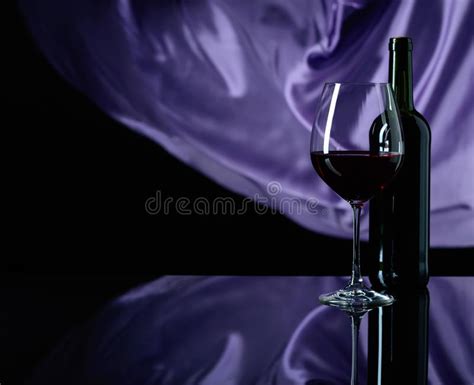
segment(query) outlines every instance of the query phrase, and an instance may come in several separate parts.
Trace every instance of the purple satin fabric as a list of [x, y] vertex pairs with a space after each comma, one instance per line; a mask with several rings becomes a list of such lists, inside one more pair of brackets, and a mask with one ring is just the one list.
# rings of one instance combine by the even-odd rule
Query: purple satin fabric
[[[431, 246], [474, 246], [474, 143], [472, 20], [474, 2], [467, 0], [372, 1], [368, 0], [232, 1], [147, 1], [111, 0], [107, 1], [19, 0], [22, 10], [37, 42], [54, 67], [69, 81], [88, 96], [108, 114], [124, 124], [157, 142], [176, 157], [232, 190], [253, 197], [257, 194], [278, 200], [292, 197], [303, 207], [302, 212], [286, 207], [286, 214], [301, 225], [325, 234], [350, 238], [352, 220], [350, 208], [315, 175], [309, 160], [309, 132], [318, 96], [325, 81], [387, 81], [388, 63], [387, 45], [389, 36], [408, 35], [414, 39], [414, 95], [417, 108], [429, 120], [432, 130]], [[309, 199], [318, 199], [320, 209], [317, 214], [309, 212], [303, 204]], [[272, 181], [278, 181], [283, 189], [277, 196], [265, 187]], [[368, 219], [366, 210], [362, 220], [362, 238], [367, 237]]]
[[[94, 319], [64, 340], [53, 353], [37, 370], [31, 385], [70, 385], [88, 384], [115, 385], [270, 385], [303, 385], [312, 380], [320, 380], [322, 384], [348, 384], [350, 379], [351, 351], [351, 331], [349, 317], [338, 310], [317, 304], [316, 295], [342, 287], [346, 280], [338, 277], [187, 277], [167, 276], [139, 287], [114, 300]], [[472, 364], [474, 337], [473, 319], [474, 277], [433, 278], [429, 284], [431, 297], [429, 336], [429, 385], [470, 385], [474, 380], [474, 370]], [[367, 316], [362, 321], [360, 339], [360, 384], [366, 382], [367, 330]]]

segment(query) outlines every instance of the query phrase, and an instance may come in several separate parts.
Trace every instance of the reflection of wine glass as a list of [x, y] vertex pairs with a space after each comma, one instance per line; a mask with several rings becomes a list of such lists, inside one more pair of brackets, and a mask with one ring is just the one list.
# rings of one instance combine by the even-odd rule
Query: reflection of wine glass
[[359, 359], [358, 361], [359, 339], [359, 334], [360, 324], [362, 319], [367, 312], [372, 309], [362, 309], [359, 307], [354, 308], [346, 308], [346, 313], [350, 316], [351, 320], [351, 328], [352, 342], [351, 349], [352, 353], [351, 362], [351, 385], [358, 385], [358, 367]]
[[382, 189], [391, 181], [398, 171], [402, 162], [403, 152], [403, 139], [398, 109], [389, 84], [383, 83], [327, 83], [323, 90], [313, 126], [311, 140], [311, 159], [316, 172], [332, 189], [352, 206], [354, 215], [353, 234], [353, 253], [352, 274], [350, 282], [345, 288], [332, 293], [322, 295], [318, 298], [324, 304], [341, 307], [352, 307], [370, 308], [393, 303], [393, 297], [366, 288], [363, 282], [360, 268], [359, 227], [360, 212], [363, 206], [378, 190]]
[[[341, 307], [339, 308], [350, 317], [351, 321], [351, 378], [350, 385], [359, 385], [359, 372], [358, 368], [359, 364], [359, 333], [361, 321], [367, 312], [371, 311], [373, 308], [367, 309], [359, 307], [349, 307]], [[322, 380], [318, 379], [313, 379], [306, 382], [305, 381], [305, 385], [323, 385], [327, 383]], [[328, 385], [333, 384], [328, 382]]]

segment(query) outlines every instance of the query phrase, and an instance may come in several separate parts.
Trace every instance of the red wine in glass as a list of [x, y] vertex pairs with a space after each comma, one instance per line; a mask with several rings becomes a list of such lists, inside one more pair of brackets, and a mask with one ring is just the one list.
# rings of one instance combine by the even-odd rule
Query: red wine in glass
[[385, 152], [379, 153], [373, 153], [369, 151], [334, 151], [326, 154], [321, 151], [315, 151], [311, 153], [311, 158], [313, 166], [316, 171], [329, 187], [345, 200], [349, 202], [366, 202], [380, 190], [384, 188], [393, 178], [396, 174], [402, 159], [402, 155], [398, 153]]

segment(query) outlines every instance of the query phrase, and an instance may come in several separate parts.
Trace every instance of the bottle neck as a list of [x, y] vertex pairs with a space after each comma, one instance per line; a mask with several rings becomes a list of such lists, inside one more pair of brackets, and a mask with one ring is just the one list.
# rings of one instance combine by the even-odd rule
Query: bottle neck
[[392, 87], [396, 101], [400, 110], [407, 110], [409, 111], [414, 110], [413, 97], [413, 86], [412, 63], [412, 51], [402, 49], [398, 50], [390, 50], [389, 75], [389, 81]]

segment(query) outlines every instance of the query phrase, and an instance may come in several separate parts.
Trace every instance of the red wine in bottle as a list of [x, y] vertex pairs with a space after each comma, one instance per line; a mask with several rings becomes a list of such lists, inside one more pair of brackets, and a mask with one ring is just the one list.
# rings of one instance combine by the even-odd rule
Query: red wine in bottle
[[[368, 266], [370, 279], [373, 286], [380, 289], [384, 288], [423, 287], [427, 285], [429, 277], [428, 270], [430, 190], [430, 155], [431, 135], [429, 126], [425, 118], [415, 109], [413, 101], [412, 60], [412, 40], [407, 37], [396, 37], [390, 39], [389, 81], [392, 87], [400, 111], [405, 143], [405, 151], [403, 163], [396, 179], [385, 189], [374, 196], [370, 203], [369, 254]], [[379, 144], [377, 138], [373, 137], [374, 146]], [[370, 134], [377, 135], [377, 131]]]

